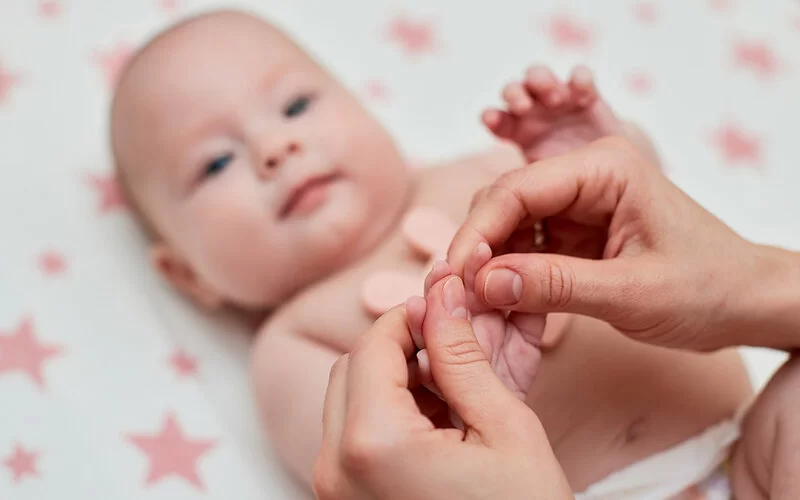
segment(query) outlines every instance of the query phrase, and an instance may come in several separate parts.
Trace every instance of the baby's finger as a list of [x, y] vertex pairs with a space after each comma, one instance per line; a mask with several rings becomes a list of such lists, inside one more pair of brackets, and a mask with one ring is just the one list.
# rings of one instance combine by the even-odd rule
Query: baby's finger
[[569, 82], [569, 86], [573, 101], [580, 107], [584, 108], [592, 104], [597, 97], [597, 90], [595, 86], [593, 74], [589, 68], [585, 66], [577, 66], [573, 71]]
[[489, 109], [482, 114], [482, 121], [493, 134], [500, 139], [509, 139], [514, 137], [518, 129], [519, 118], [505, 111], [493, 109]]
[[547, 107], [557, 107], [565, 102], [567, 95], [567, 89], [556, 77], [552, 71], [547, 67], [543, 65], [534, 65], [526, 71], [525, 86], [532, 96]]
[[502, 95], [509, 111], [517, 116], [521, 116], [527, 113], [532, 109], [533, 101], [531, 97], [520, 82], [514, 82], [507, 85], [504, 89]]
[[417, 352], [418, 376], [421, 384], [433, 393], [441, 398], [441, 394], [436, 386], [431, 373], [430, 361], [427, 350], [424, 349]]

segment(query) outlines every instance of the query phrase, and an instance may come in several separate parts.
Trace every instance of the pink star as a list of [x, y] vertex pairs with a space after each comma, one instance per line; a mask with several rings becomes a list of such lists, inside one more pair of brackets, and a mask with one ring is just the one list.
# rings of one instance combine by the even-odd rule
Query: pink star
[[755, 73], [763, 77], [773, 77], [779, 68], [779, 63], [775, 54], [769, 46], [762, 42], [751, 42], [739, 41], [733, 46], [734, 58], [737, 65], [743, 68], [749, 69]]
[[637, 72], [630, 74], [627, 78], [627, 87], [633, 92], [640, 95], [647, 94], [652, 89], [653, 83], [647, 75], [641, 72]]
[[39, 453], [32, 451], [27, 451], [20, 445], [16, 443], [14, 452], [2, 462], [12, 472], [14, 482], [18, 482], [26, 476], [38, 476], [38, 472], [36, 464]]
[[177, 10], [180, 4], [179, 0], [160, 0], [160, 5], [162, 9], [169, 12]]
[[50, 18], [50, 19], [59, 17], [62, 13], [63, 9], [61, 4], [57, 1], [51, 0], [44, 0], [39, 2], [38, 7], [38, 15], [43, 18]]
[[65, 272], [67, 265], [66, 260], [62, 254], [58, 252], [50, 250], [40, 255], [39, 259], [39, 266], [42, 272], [48, 276], [55, 276]]
[[0, 105], [2, 105], [5, 100], [9, 98], [12, 88], [19, 84], [19, 76], [11, 73], [3, 67], [2, 63], [0, 63]]
[[61, 354], [63, 349], [59, 346], [40, 344], [35, 337], [32, 320], [26, 316], [13, 334], [0, 335], [0, 374], [8, 372], [22, 372], [27, 374], [40, 388], [44, 388], [45, 384], [42, 371], [44, 363], [47, 359]]
[[717, 130], [713, 136], [713, 142], [725, 158], [729, 164], [744, 163], [756, 164], [760, 162], [761, 156], [761, 147], [759, 139], [733, 124], [727, 124]]
[[134, 52], [134, 49], [129, 45], [125, 43], [121, 43], [108, 50], [95, 50], [92, 58], [94, 63], [104, 74], [106, 81], [110, 87], [114, 87], [120, 74]]
[[197, 374], [198, 369], [197, 364], [197, 360], [182, 351], [176, 351], [170, 358], [169, 362], [179, 376], [193, 376]]
[[87, 174], [87, 180], [99, 196], [99, 205], [98, 210], [102, 213], [107, 213], [118, 210], [127, 208], [128, 204], [122, 189], [115, 175], [111, 174]]
[[163, 428], [157, 435], [130, 435], [129, 439], [138, 448], [147, 455], [149, 462], [149, 472], [144, 484], [149, 486], [169, 476], [180, 476], [199, 489], [204, 491], [204, 486], [197, 472], [197, 461], [216, 444], [213, 440], [191, 440], [185, 437], [174, 415], [170, 413], [166, 416]]
[[716, 11], [721, 12], [730, 10], [733, 5], [732, 0], [709, 0], [709, 5], [711, 9]]
[[389, 91], [387, 85], [380, 81], [376, 80], [372, 80], [364, 83], [364, 90], [367, 96], [375, 100], [384, 101], [388, 100], [389, 95]]
[[637, 20], [643, 23], [652, 23], [656, 21], [658, 17], [658, 12], [655, 6], [651, 3], [643, 2], [639, 2], [634, 7], [634, 15]]
[[427, 52], [431, 52], [435, 49], [436, 43], [434, 30], [432, 24], [413, 20], [403, 16], [397, 16], [391, 20], [387, 29], [387, 36], [389, 40], [396, 43], [409, 55], [417, 55]]
[[563, 49], [588, 49], [594, 40], [589, 26], [570, 16], [566, 15], [555, 15], [549, 19], [546, 28], [547, 33], [554, 45]]

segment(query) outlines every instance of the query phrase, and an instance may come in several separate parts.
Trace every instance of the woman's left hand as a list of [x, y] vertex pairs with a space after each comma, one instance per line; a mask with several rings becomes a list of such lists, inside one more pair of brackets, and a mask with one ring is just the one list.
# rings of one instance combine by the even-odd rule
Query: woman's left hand
[[506, 388], [492, 371], [467, 319], [464, 286], [458, 277], [448, 276], [435, 284], [428, 293], [423, 329], [432, 375], [445, 401], [464, 423], [464, 430], [437, 427], [429, 416], [441, 401], [421, 387], [413, 359], [415, 348], [404, 307], [398, 307], [383, 315], [359, 341], [350, 354], [341, 358], [332, 369], [324, 408], [322, 448], [314, 471], [314, 490], [320, 499], [435, 499], [534, 498], [549, 499], [572, 498], [572, 493], [536, 415]]

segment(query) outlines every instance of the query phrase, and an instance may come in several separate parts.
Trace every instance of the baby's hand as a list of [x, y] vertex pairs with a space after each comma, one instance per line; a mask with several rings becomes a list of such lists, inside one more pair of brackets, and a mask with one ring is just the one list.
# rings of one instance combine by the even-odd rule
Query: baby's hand
[[607, 135], [619, 135], [623, 133], [622, 124], [598, 95], [591, 71], [582, 65], [575, 68], [567, 84], [561, 83], [549, 68], [539, 65], [529, 69], [524, 80], [510, 83], [503, 89], [503, 98], [506, 104], [506, 110], [490, 109], [484, 112], [482, 118], [485, 125], [498, 138], [515, 142], [521, 149], [529, 162], [563, 154]]

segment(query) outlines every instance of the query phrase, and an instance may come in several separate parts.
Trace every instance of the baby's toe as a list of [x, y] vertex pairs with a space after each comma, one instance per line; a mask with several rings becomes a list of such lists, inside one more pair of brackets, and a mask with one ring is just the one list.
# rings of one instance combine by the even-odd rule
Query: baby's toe
[[521, 82], [514, 82], [505, 86], [502, 94], [503, 98], [507, 105], [508, 110], [515, 115], [521, 116], [527, 113], [531, 110], [533, 102], [530, 96], [523, 86]]
[[542, 65], [534, 65], [526, 71], [525, 87], [535, 100], [540, 102], [547, 107], [557, 107], [565, 102], [567, 95], [567, 90], [563, 83], [559, 81], [550, 68]]
[[424, 298], [417, 296], [411, 296], [406, 302], [406, 316], [408, 326], [417, 349], [423, 349], [425, 345], [422, 333], [423, 323], [427, 308], [427, 303]]
[[451, 274], [451, 270], [449, 265], [446, 261], [438, 260], [434, 262], [431, 270], [424, 280], [424, 293], [426, 298], [432, 286], [445, 277]]
[[576, 106], [583, 108], [590, 106], [596, 99], [598, 94], [595, 84], [593, 75], [590, 69], [584, 66], [577, 66], [573, 71], [570, 79], [569, 86], [572, 100]]

